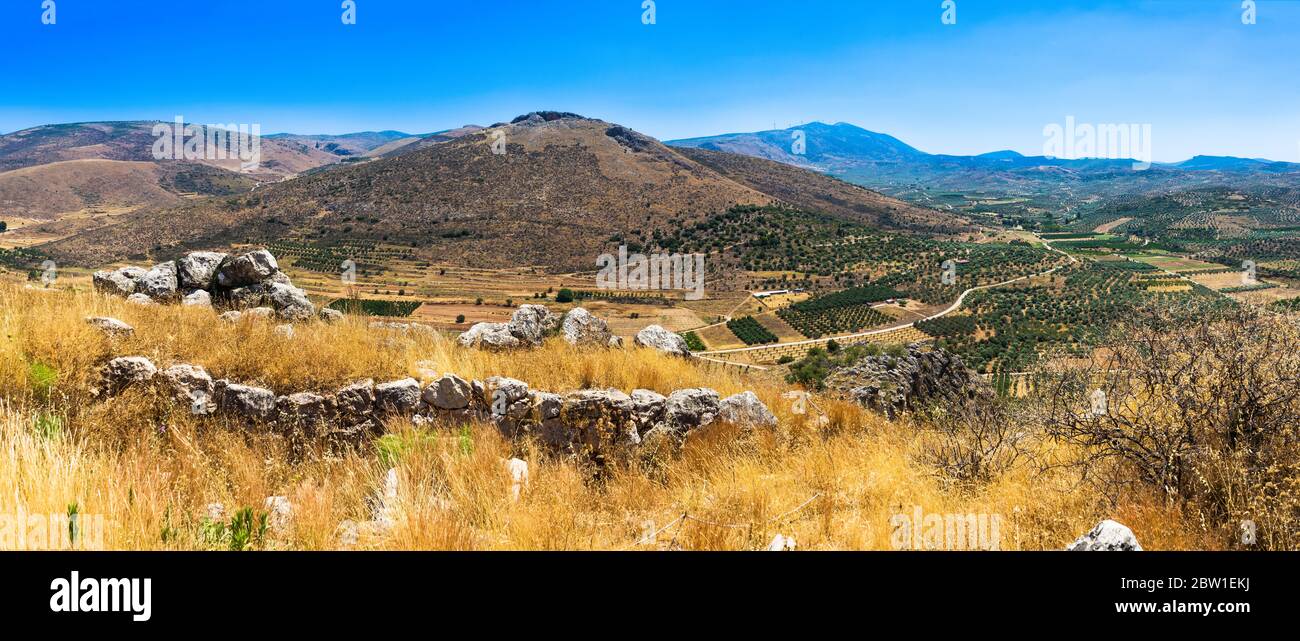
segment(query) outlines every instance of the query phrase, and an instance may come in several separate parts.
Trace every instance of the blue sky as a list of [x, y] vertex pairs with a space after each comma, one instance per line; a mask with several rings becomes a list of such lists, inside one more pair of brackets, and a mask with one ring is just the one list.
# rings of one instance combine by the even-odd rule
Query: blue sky
[[1009, 148], [1030, 154], [1043, 153], [1043, 127], [1072, 115], [1081, 123], [1151, 123], [1155, 161], [1180, 160], [1198, 153], [1300, 161], [1300, 1], [1258, 0], [1257, 24], [1243, 26], [1241, 0], [957, 0], [957, 25], [941, 25], [941, 0], [656, 0], [656, 24], [643, 26], [641, 0], [357, 0], [357, 25], [342, 25], [340, 0], [56, 0], [56, 25], [41, 25], [41, 0], [3, 0], [0, 4], [0, 132], [53, 122], [124, 119], [169, 119], [180, 113], [190, 122], [261, 123], [263, 132], [330, 133], [382, 129], [427, 132], [473, 123], [486, 125], [541, 108], [572, 111], [626, 125], [663, 139], [783, 127], [812, 120], [845, 121], [896, 136], [926, 152], [964, 154]]

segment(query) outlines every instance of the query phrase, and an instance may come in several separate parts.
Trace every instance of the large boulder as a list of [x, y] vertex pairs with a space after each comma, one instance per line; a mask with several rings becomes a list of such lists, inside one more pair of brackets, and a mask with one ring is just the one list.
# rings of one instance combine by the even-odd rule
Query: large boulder
[[105, 390], [110, 394], [116, 394], [131, 386], [151, 381], [157, 373], [157, 368], [153, 362], [147, 358], [140, 356], [117, 357], [109, 361], [105, 366], [102, 372]]
[[266, 298], [282, 319], [293, 321], [305, 321], [310, 320], [314, 317], [316, 312], [314, 304], [310, 302], [303, 290], [291, 286], [278, 283], [271, 283], [263, 286]]
[[373, 379], [367, 379], [344, 386], [336, 392], [335, 397], [341, 421], [346, 425], [351, 425], [366, 421], [372, 416], [375, 404], [375, 385]]
[[720, 402], [717, 420], [726, 422], [742, 427], [752, 427], [773, 428], [777, 426], [777, 420], [775, 416], [761, 400], [751, 391], [747, 391], [725, 398]]
[[211, 414], [215, 409], [211, 400], [215, 392], [215, 382], [203, 367], [189, 364], [176, 364], [162, 371], [159, 376], [167, 385], [172, 395], [176, 400], [190, 405], [193, 413], [198, 414]]
[[183, 297], [181, 302], [183, 306], [204, 307], [212, 308], [212, 302], [210, 294], [206, 290], [200, 289], [196, 289]]
[[548, 434], [543, 437], [553, 444], [592, 456], [599, 456], [611, 453], [617, 448], [638, 445], [641, 441], [634, 418], [634, 403], [632, 398], [618, 389], [598, 390], [578, 390], [564, 396], [560, 418], [565, 430], [561, 435]]
[[422, 397], [425, 403], [438, 410], [460, 410], [468, 407], [473, 399], [473, 389], [469, 382], [453, 374], [447, 374], [432, 382], [424, 391]]
[[374, 389], [375, 393], [375, 405], [379, 411], [401, 415], [410, 415], [414, 413], [419, 405], [421, 397], [421, 390], [419, 382], [412, 378], [404, 379], [376, 385]]
[[258, 419], [270, 419], [276, 411], [277, 403], [277, 397], [272, 391], [262, 388], [232, 383], [223, 379], [216, 382], [215, 386], [220, 407], [223, 411], [242, 417]]
[[865, 406], [892, 418], [903, 412], [935, 404], [950, 406], [977, 399], [991, 398], [993, 393], [989, 385], [974, 371], [966, 367], [959, 357], [940, 349], [931, 350], [918, 343], [908, 346], [902, 355], [883, 354], [865, 357], [850, 365], [833, 371], [826, 379], [827, 387], [850, 397]]
[[309, 429], [326, 425], [334, 416], [336, 409], [336, 401], [332, 398], [309, 392], [301, 392], [277, 398], [277, 412], [281, 421], [290, 424], [295, 424]]
[[135, 293], [137, 281], [146, 271], [137, 267], [127, 267], [116, 270], [95, 272], [92, 277], [93, 286], [97, 291], [108, 294], [125, 297]]
[[177, 270], [180, 287], [185, 289], [210, 291], [216, 283], [216, 275], [221, 265], [228, 257], [226, 253], [212, 252], [193, 252], [177, 260]]
[[483, 322], [474, 325], [458, 337], [459, 344], [466, 347], [494, 350], [503, 350], [516, 348], [521, 345], [521, 341], [511, 333], [507, 323], [489, 323]]
[[552, 333], [559, 325], [561, 319], [544, 306], [527, 304], [521, 306], [513, 313], [510, 321], [507, 325], [510, 333], [524, 343], [530, 345], [539, 345], [547, 334]]
[[636, 422], [638, 433], [642, 435], [664, 422], [667, 402], [667, 397], [651, 390], [641, 389], [634, 389], [630, 396], [633, 403], [634, 418]]
[[1113, 520], [1104, 520], [1087, 533], [1080, 537], [1066, 549], [1070, 551], [1143, 551], [1132, 531], [1127, 527]]
[[256, 308], [264, 305], [267, 301], [267, 290], [263, 285], [258, 284], [230, 289], [222, 293], [221, 296], [226, 306], [235, 310], [240, 310]]
[[236, 288], [254, 285], [261, 283], [279, 272], [279, 267], [275, 258], [270, 252], [263, 249], [250, 252], [233, 259], [228, 260], [221, 265], [217, 272], [217, 283], [224, 288]]
[[670, 355], [686, 357], [690, 355], [690, 351], [684, 338], [658, 325], [651, 325], [638, 332], [635, 338], [635, 343], [640, 346], [651, 348]]
[[533, 395], [527, 383], [516, 379], [505, 377], [489, 377], [486, 382], [485, 394], [491, 417], [502, 434], [508, 437], [514, 437], [526, 431], [532, 414]]
[[598, 318], [583, 308], [579, 307], [568, 312], [564, 317], [561, 330], [564, 340], [573, 346], [590, 345], [604, 347], [610, 347], [612, 335], [605, 320]]
[[123, 338], [132, 336], [134, 333], [134, 328], [128, 324], [115, 318], [107, 317], [87, 317], [85, 321], [103, 332], [111, 338]]
[[142, 275], [136, 282], [136, 293], [141, 293], [156, 301], [164, 301], [173, 299], [177, 296], [179, 287], [176, 266], [175, 262], [165, 262], [154, 266]]
[[705, 388], [689, 388], [677, 390], [669, 395], [665, 404], [665, 427], [680, 436], [694, 429], [707, 426], [714, 422], [720, 411], [721, 400], [718, 392]]

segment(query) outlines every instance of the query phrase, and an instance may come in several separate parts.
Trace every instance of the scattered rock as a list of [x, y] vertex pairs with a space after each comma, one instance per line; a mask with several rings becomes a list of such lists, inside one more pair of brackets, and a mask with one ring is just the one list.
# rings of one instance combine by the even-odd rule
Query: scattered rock
[[177, 260], [177, 271], [180, 287], [195, 290], [210, 290], [216, 282], [216, 275], [220, 266], [228, 257], [226, 253], [210, 252], [193, 252]]
[[228, 323], [236, 323], [240, 321], [243, 315], [243, 313], [239, 311], [230, 311], [221, 314], [217, 317], [221, 320]]
[[509, 325], [505, 323], [477, 323], [458, 337], [459, 344], [466, 347], [494, 350], [503, 350], [516, 348], [521, 346], [521, 341], [510, 332]]
[[157, 368], [153, 362], [147, 358], [139, 356], [115, 357], [104, 366], [103, 377], [106, 391], [110, 394], [116, 394], [133, 385], [151, 381], [157, 373]]
[[635, 343], [640, 346], [652, 348], [664, 353], [676, 356], [691, 356], [684, 338], [677, 334], [669, 331], [658, 325], [651, 325], [638, 332], [635, 338]]
[[308, 299], [304, 291], [289, 285], [278, 283], [272, 283], [264, 286], [266, 298], [275, 309], [280, 318], [292, 321], [302, 321], [311, 320], [316, 314], [315, 306]]
[[172, 262], [165, 262], [154, 266], [140, 277], [136, 282], [136, 292], [146, 295], [156, 301], [167, 301], [175, 298], [178, 293], [178, 282], [176, 264]]
[[346, 386], [337, 391], [335, 397], [341, 420], [345, 426], [351, 426], [369, 419], [374, 409], [375, 403], [375, 387], [373, 379], [367, 379]]
[[109, 317], [88, 317], [84, 320], [89, 324], [99, 329], [112, 338], [118, 338], [129, 337], [134, 334], [134, 328], [128, 324], [120, 320]]
[[722, 399], [717, 416], [717, 420], [728, 422], [738, 426], [746, 427], [776, 428], [777, 420], [775, 416], [761, 400], [750, 390]]
[[524, 304], [520, 306], [513, 314], [508, 326], [508, 331], [523, 343], [530, 345], [540, 345], [545, 336], [559, 327], [560, 319], [547, 308], [541, 305]]
[[517, 458], [513, 458], [506, 462], [507, 469], [511, 479], [511, 492], [512, 502], [517, 502], [520, 498], [522, 491], [527, 488], [529, 481], [529, 467], [527, 462]]
[[376, 385], [374, 389], [375, 395], [375, 405], [380, 411], [403, 415], [412, 415], [418, 407], [421, 397], [421, 390], [419, 382], [412, 378], [407, 378], [400, 380]]
[[211, 414], [215, 409], [209, 401], [215, 392], [215, 384], [213, 380], [203, 367], [186, 364], [176, 364], [162, 371], [161, 378], [169, 387], [173, 397], [180, 402], [190, 403], [192, 412], [196, 414]]
[[1115, 521], [1107, 519], [1101, 522], [1090, 531], [1079, 538], [1066, 549], [1070, 551], [1143, 551], [1132, 531], [1127, 527]]
[[275, 394], [269, 390], [261, 388], [231, 383], [223, 379], [215, 384], [217, 396], [221, 410], [245, 417], [260, 419], [267, 419], [272, 417], [276, 409], [277, 398]]
[[579, 307], [571, 310], [564, 317], [562, 325], [562, 335], [565, 341], [574, 346], [591, 345], [606, 347], [610, 346], [613, 336], [609, 330], [606, 321], [595, 316], [583, 308]]
[[281, 534], [285, 533], [288, 529], [291, 523], [292, 517], [292, 506], [287, 496], [271, 496], [266, 499], [264, 505], [268, 513], [268, 526], [274, 532]]
[[226, 261], [217, 271], [217, 281], [220, 286], [226, 288], [236, 288], [254, 285], [258, 284], [274, 275], [279, 269], [276, 259], [270, 252], [263, 249], [254, 251]]
[[205, 290], [201, 289], [197, 289], [182, 298], [182, 305], [187, 306], [208, 307], [212, 307], [211, 295]]
[[795, 551], [797, 546], [795, 539], [792, 537], [787, 537], [781, 534], [777, 534], [767, 547], [765, 551]]
[[120, 296], [129, 296], [135, 292], [137, 281], [146, 271], [136, 267], [126, 267], [116, 270], [95, 272], [92, 277], [93, 286], [97, 291], [108, 294]]
[[275, 311], [268, 307], [255, 307], [255, 308], [244, 310], [242, 315], [251, 318], [257, 318], [268, 319], [275, 315]]
[[130, 304], [142, 306], [152, 306], [156, 304], [154, 300], [147, 295], [142, 293], [134, 293], [127, 297], [126, 302]]
[[677, 435], [681, 436], [694, 429], [707, 426], [715, 420], [720, 410], [720, 396], [716, 391], [704, 388], [689, 388], [677, 390], [669, 395], [665, 404], [665, 426]]
[[452, 374], [447, 374], [431, 383], [424, 391], [422, 397], [426, 404], [440, 410], [460, 410], [468, 407], [472, 399], [473, 390], [469, 382]]
[[292, 325], [286, 324], [278, 325], [272, 330], [276, 335], [286, 340], [294, 338], [294, 329]]
[[344, 319], [344, 314], [340, 311], [328, 308], [321, 308], [318, 313], [320, 319], [327, 323], [333, 323], [341, 321]]

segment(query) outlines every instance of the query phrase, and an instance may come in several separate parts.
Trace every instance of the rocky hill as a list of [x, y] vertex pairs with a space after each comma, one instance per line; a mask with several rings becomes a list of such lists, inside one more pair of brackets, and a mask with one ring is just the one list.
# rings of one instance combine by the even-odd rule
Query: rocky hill
[[683, 154], [626, 127], [571, 114], [537, 113], [395, 157], [306, 176], [262, 188], [247, 196], [204, 200], [172, 208], [151, 208], [123, 218], [119, 223], [48, 245], [42, 249], [68, 263], [101, 264], [143, 251], [165, 257], [193, 249], [288, 238], [322, 244], [354, 239], [408, 243], [431, 260], [448, 260], [481, 268], [540, 264], [560, 271], [593, 270], [596, 256], [617, 247], [613, 237], [633, 232], [647, 238], [655, 231], [671, 231], [718, 214], [735, 205], [786, 201], [894, 229], [932, 230], [957, 228], [959, 220], [803, 170], [714, 154]]

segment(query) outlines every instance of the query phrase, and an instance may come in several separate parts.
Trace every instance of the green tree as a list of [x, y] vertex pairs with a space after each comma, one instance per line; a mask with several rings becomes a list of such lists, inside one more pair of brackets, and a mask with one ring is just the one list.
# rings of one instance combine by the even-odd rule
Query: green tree
[[574, 293], [569, 289], [565, 288], [560, 290], [556, 295], [556, 303], [571, 303], [574, 299]]

